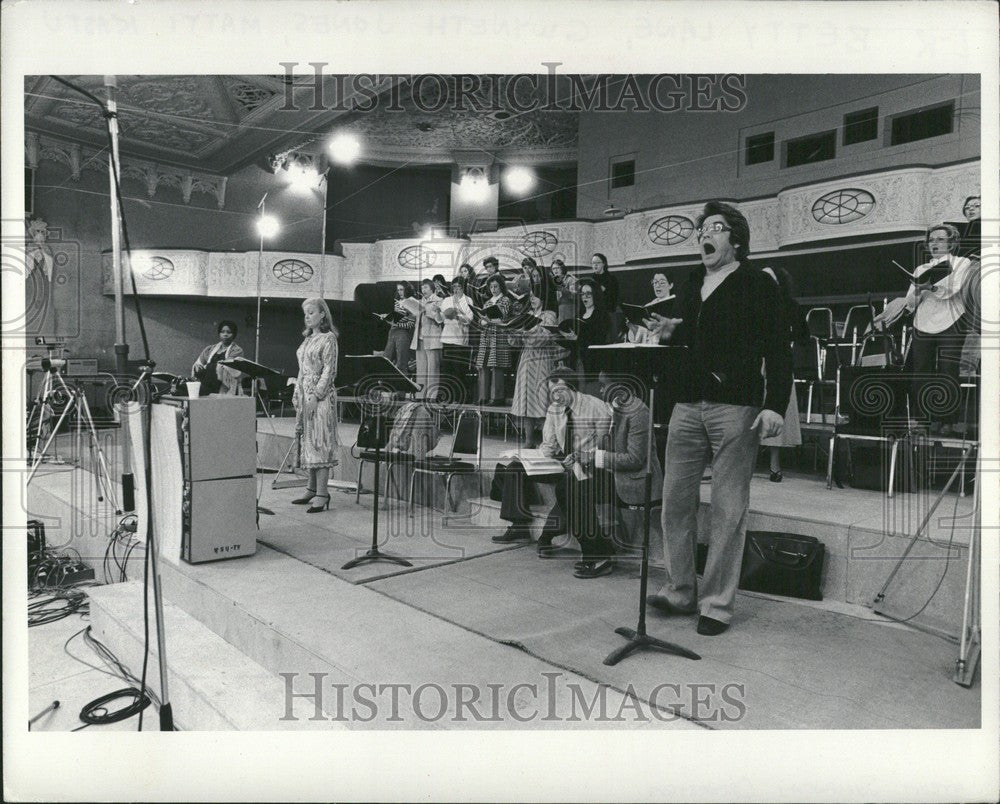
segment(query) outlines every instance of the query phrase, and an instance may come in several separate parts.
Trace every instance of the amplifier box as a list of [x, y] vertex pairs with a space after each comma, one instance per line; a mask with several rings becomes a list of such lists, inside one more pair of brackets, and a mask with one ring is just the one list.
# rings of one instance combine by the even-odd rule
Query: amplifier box
[[67, 376], [95, 376], [98, 372], [98, 359], [87, 357], [85, 358], [81, 357], [79, 358], [68, 358], [66, 364], [66, 368], [65, 372]]

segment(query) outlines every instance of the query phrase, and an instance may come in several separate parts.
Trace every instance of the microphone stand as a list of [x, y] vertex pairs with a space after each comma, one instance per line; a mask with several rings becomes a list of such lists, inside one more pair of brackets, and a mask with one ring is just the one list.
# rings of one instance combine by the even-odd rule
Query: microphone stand
[[[119, 233], [124, 240], [126, 251], [130, 253], [128, 231], [121, 210], [122, 205], [118, 147], [117, 107], [114, 98], [116, 80], [114, 76], [105, 76], [108, 97], [107, 106], [93, 94], [61, 77], [52, 75], [53, 80], [88, 98], [101, 108], [107, 122], [109, 150], [112, 243], [117, 267], [116, 286], [116, 369], [120, 377], [127, 373], [128, 346], [124, 339], [124, 272], [121, 266]], [[147, 527], [146, 548], [152, 574], [161, 692], [159, 718], [161, 731], [174, 731], [172, 708], [169, 698], [162, 593], [160, 582], [157, 549], [152, 518], [151, 467], [150, 451], [151, 439], [151, 415], [140, 420], [144, 445], [144, 475], [146, 482]], [[145, 357], [140, 367], [140, 376], [132, 388], [142, 409], [144, 400], [151, 406], [154, 392], [150, 376], [156, 363], [150, 359], [148, 341], [145, 330], [134, 276], [131, 276], [132, 290]], [[123, 508], [129, 512], [134, 511], [134, 484], [128, 454], [127, 427], [122, 427], [125, 438], [123, 484]], [[140, 692], [145, 694], [145, 662], [144, 658]]]
[[134, 387], [139, 391], [138, 398], [150, 400], [147, 409], [148, 415], [141, 419], [144, 447], [143, 451], [147, 518], [147, 528], [146, 547], [150, 562], [150, 571], [152, 578], [160, 687], [160, 702], [159, 715], [160, 731], [174, 731], [172, 708], [169, 696], [163, 597], [160, 576], [158, 543], [154, 535], [152, 489], [151, 434], [152, 403], [154, 392], [151, 377], [155, 365], [154, 361], [146, 359], [140, 367], [140, 376]]
[[652, 467], [654, 444], [654, 420], [655, 386], [659, 377], [654, 373], [649, 392], [649, 422], [646, 457], [643, 526], [643, 538], [641, 560], [639, 617], [636, 630], [623, 626], [615, 629], [615, 633], [628, 640], [625, 644], [612, 651], [602, 662], [608, 666], [613, 666], [636, 651], [653, 648], [694, 660], [700, 660], [700, 655], [681, 646], [648, 635], [646, 629], [646, 599], [648, 584], [648, 568], [649, 538], [651, 521]]

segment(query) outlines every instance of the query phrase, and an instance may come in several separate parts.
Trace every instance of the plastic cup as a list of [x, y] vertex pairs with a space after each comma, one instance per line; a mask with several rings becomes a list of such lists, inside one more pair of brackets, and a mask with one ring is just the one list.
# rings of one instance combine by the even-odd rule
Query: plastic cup
[[186, 384], [189, 399], [195, 399], [200, 397], [200, 393], [201, 383], [197, 381], [188, 381]]

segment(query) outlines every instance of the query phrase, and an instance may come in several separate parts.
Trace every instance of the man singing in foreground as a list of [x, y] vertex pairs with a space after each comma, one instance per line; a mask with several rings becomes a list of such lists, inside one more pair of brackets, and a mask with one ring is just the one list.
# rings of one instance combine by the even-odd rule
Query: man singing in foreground
[[[672, 381], [679, 383], [677, 403], [670, 419], [664, 467], [662, 521], [667, 584], [646, 600], [651, 607], [666, 615], [699, 614], [697, 633], [714, 637], [727, 629], [732, 618], [743, 553], [750, 484], [760, 439], [780, 435], [791, 386], [791, 354], [775, 284], [767, 275], [748, 266], [750, 235], [747, 219], [733, 206], [714, 200], [704, 207], [697, 230], [703, 267], [694, 270], [679, 294], [679, 319], [655, 316], [644, 324], [659, 335], [660, 342], [690, 347], [690, 363], [686, 375]], [[694, 573], [701, 478], [710, 456], [712, 471], [708, 561], [699, 587]]]

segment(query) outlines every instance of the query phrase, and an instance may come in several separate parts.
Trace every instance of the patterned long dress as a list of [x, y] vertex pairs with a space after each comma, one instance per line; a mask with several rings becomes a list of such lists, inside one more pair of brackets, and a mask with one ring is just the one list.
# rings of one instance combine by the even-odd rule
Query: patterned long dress
[[[481, 330], [480, 342], [476, 362], [477, 368], [508, 368], [511, 364], [511, 352], [508, 339], [508, 329], [487, 323]], [[501, 321], [508, 321], [512, 313], [511, 299], [504, 295], [490, 299], [483, 307], [496, 305], [500, 308], [502, 315]]]
[[[307, 469], [334, 468], [338, 463], [337, 414], [337, 400], [335, 384], [338, 360], [338, 338], [331, 332], [318, 332], [307, 336], [297, 350], [299, 370], [296, 388], [293, 400], [302, 434], [301, 447], [301, 467]], [[316, 411], [309, 415], [305, 410], [305, 403], [309, 394], [315, 394], [317, 401]]]
[[[554, 336], [540, 324], [531, 330], [512, 334], [510, 338], [512, 345], [521, 345], [522, 349], [517, 368], [514, 394], [511, 412], [515, 416], [545, 418], [549, 403], [549, 396], [547, 378], [555, 368], [559, 360], [566, 356], [567, 351], [558, 345]], [[551, 319], [545, 322], [554, 324], [555, 316], [551, 314]]]

